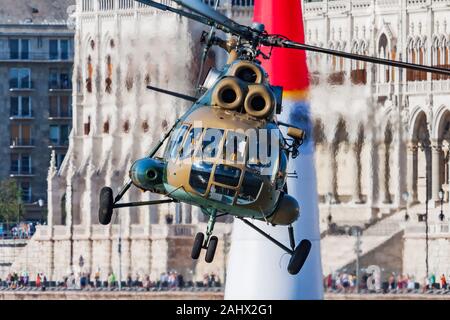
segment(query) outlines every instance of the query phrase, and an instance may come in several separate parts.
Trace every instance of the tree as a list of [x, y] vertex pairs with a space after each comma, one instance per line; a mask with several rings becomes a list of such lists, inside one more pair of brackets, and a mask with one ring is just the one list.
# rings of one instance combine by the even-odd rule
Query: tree
[[22, 213], [23, 208], [22, 203], [22, 192], [18, 185], [16, 181], [11, 179], [7, 179], [0, 182], [0, 221], [6, 222], [8, 224], [13, 221], [19, 221]]

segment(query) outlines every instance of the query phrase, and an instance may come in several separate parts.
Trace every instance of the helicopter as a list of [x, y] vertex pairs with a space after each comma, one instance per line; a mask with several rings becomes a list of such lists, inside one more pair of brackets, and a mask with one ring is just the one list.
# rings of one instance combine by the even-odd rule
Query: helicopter
[[[213, 235], [214, 225], [219, 217], [229, 215], [239, 219], [290, 255], [287, 271], [292, 275], [299, 274], [311, 250], [311, 242], [304, 238], [297, 246], [292, 225], [300, 216], [299, 202], [289, 194], [286, 182], [293, 175], [287, 172], [288, 162], [300, 155], [299, 149], [306, 138], [306, 129], [276, 120], [282, 109], [283, 88], [271, 85], [268, 75], [261, 65], [260, 59], [270, 59], [270, 53], [263, 53], [261, 47], [275, 47], [316, 52], [372, 63], [450, 75], [450, 70], [435, 67], [354, 54], [312, 46], [292, 41], [281, 35], [272, 35], [267, 32], [263, 24], [257, 23], [247, 26], [236, 23], [209, 6], [198, 0], [171, 0], [179, 6], [174, 7], [150, 0], [135, 0], [141, 3], [191, 19], [210, 27], [210, 32], [202, 32], [203, 51], [200, 68], [201, 75], [208, 52], [212, 46], [218, 46], [228, 52], [228, 60], [221, 70], [211, 68], [202, 84], [197, 82], [198, 98], [148, 85], [148, 89], [189, 101], [193, 105], [173, 125], [145, 157], [134, 162], [129, 172], [129, 180], [115, 197], [110, 187], [102, 187], [99, 197], [99, 222], [107, 226], [111, 221], [114, 209], [177, 202], [199, 207], [208, 218], [206, 233], [196, 233], [191, 253], [192, 259], [198, 259], [202, 250], [206, 250], [205, 262], [212, 263], [219, 239]], [[263, 221], [274, 226], [287, 226], [290, 248], [285, 245], [252, 223], [251, 219]], [[132, 186], [166, 197], [160, 200], [120, 203], [121, 199]], [[230, 36], [225, 40], [216, 35], [216, 29]], [[166, 144], [162, 157], [156, 156]], [[281, 127], [285, 128], [286, 134], [282, 132]]]

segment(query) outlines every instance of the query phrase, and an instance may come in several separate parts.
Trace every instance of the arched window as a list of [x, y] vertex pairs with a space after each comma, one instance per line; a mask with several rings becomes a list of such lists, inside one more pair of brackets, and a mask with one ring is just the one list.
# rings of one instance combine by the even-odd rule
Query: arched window
[[[378, 45], [378, 55], [380, 58], [387, 59], [388, 57], [389, 48], [388, 44], [389, 44], [387, 36], [383, 33], [380, 37]], [[387, 83], [390, 82], [390, 71], [389, 67], [384, 65], [380, 65], [379, 68], [379, 82], [383, 83]]]
[[92, 59], [90, 55], [89, 54], [87, 61], [87, 71], [86, 86], [86, 90], [90, 93], [92, 93], [92, 82], [93, 72]]
[[91, 118], [92, 117], [88, 116], [88, 123], [87, 121], [84, 125], [84, 133], [85, 135], [89, 135], [90, 133]]
[[130, 128], [130, 124], [128, 120], [127, 119], [124, 123], [123, 128], [124, 132], [127, 133], [129, 132]]
[[105, 87], [105, 91], [110, 94], [112, 91], [112, 64], [111, 57], [109, 54], [106, 58], [106, 68]]
[[[413, 64], [417, 63], [416, 58], [416, 52], [414, 42], [411, 38], [408, 43], [407, 51], [408, 53], [408, 62], [413, 63]], [[407, 69], [407, 81], [416, 81], [416, 71], [409, 69]]]
[[[330, 72], [328, 79], [328, 82], [332, 85], [341, 85], [344, 83], [345, 77], [345, 72], [343, 69], [344, 65], [343, 63], [343, 59], [339, 57], [339, 58], [333, 55], [330, 59], [331, 59]], [[336, 48], [336, 50], [340, 50], [340, 46], [339, 44], [335, 45], [331, 42], [329, 48], [332, 50]]]
[[[397, 48], [394, 46], [391, 50], [391, 60], [397, 60]], [[396, 70], [395, 68], [391, 68], [391, 81], [394, 82], [395, 80], [395, 70]]]
[[109, 132], [110, 127], [109, 122], [109, 120], [106, 120], [103, 125], [103, 133], [108, 134]]
[[145, 133], [149, 131], [149, 125], [147, 121], [145, 120], [142, 124], [142, 128]]
[[[361, 61], [355, 61], [357, 60], [350, 62], [352, 63], [351, 78], [352, 83], [356, 85], [365, 85], [367, 82], [367, 78], [366, 63]], [[364, 55], [367, 55], [366, 49], [366, 45], [363, 41], [359, 46], [357, 41], [356, 43], [356, 40], [352, 47], [352, 53]]]
[[[437, 67], [441, 66], [442, 62], [441, 48], [440, 45], [439, 40], [437, 37], [433, 40], [432, 53], [432, 65]], [[439, 80], [441, 79], [441, 75], [439, 74], [433, 73], [432, 76], [432, 80]]]

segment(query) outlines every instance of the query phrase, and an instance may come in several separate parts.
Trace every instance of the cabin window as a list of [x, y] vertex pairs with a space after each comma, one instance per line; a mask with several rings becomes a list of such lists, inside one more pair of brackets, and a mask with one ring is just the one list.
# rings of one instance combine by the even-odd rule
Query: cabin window
[[246, 145], [247, 137], [243, 134], [236, 132], [232, 131], [228, 131], [226, 140], [223, 147], [223, 159], [229, 162], [235, 163], [244, 164], [245, 158]]
[[188, 125], [184, 125], [178, 129], [174, 132], [173, 136], [169, 143], [164, 156], [167, 160], [169, 158], [175, 160], [177, 156], [178, 152], [177, 152], [181, 145], [183, 141], [185, 135], [189, 127]]
[[208, 162], [198, 161], [192, 164], [189, 182], [192, 188], [198, 192], [202, 194], [206, 193], [209, 181], [213, 166], [213, 164]]
[[215, 185], [212, 185], [210, 191], [208, 198], [212, 200], [221, 202], [228, 205], [232, 205], [233, 203], [236, 191], [232, 189], [227, 188]]
[[197, 154], [197, 157], [200, 157], [204, 159], [209, 158], [214, 158], [218, 155], [219, 151], [220, 144], [223, 138], [224, 130], [220, 129], [208, 128], [210, 129], [206, 129], [204, 136], [203, 135], [202, 145]]
[[257, 199], [262, 186], [262, 179], [252, 172], [246, 171], [244, 175], [244, 179], [238, 194], [237, 203], [242, 205], [247, 204], [254, 202]]
[[237, 187], [239, 184], [241, 174], [241, 170], [237, 168], [221, 164], [220, 164], [216, 166], [216, 168], [214, 176], [214, 181], [222, 184], [234, 187]]
[[193, 157], [196, 146], [201, 135], [204, 129], [200, 128], [192, 128], [189, 133], [185, 141], [183, 146], [180, 150], [179, 155], [180, 153], [180, 160]]

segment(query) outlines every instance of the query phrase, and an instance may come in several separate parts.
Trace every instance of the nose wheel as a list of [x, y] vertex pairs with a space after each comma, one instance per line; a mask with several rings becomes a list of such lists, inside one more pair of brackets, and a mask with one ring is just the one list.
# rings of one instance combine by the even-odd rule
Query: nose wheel
[[197, 260], [199, 257], [202, 249], [206, 249], [205, 260], [207, 263], [211, 263], [213, 261], [217, 247], [218, 242], [218, 238], [216, 236], [212, 236], [212, 232], [215, 224], [216, 218], [216, 211], [208, 212], [209, 218], [206, 235], [206, 240], [204, 234], [200, 232], [196, 234], [191, 254], [192, 259]]
[[303, 266], [308, 256], [311, 249], [311, 242], [305, 239], [300, 242], [300, 243], [295, 249], [292, 254], [289, 262], [288, 265], [287, 269], [290, 274], [295, 275], [299, 273], [299, 272]]
[[215, 236], [211, 236], [208, 241], [208, 238], [205, 242], [205, 237], [203, 233], [199, 232], [196, 236], [194, 240], [194, 243], [192, 248], [191, 255], [192, 259], [197, 260], [199, 257], [202, 249], [206, 249], [205, 260], [207, 263], [211, 263], [213, 261], [217, 247], [218, 242], [218, 238]]
[[204, 234], [200, 232], [198, 233], [197, 233], [195, 238], [191, 254], [192, 259], [196, 260], [197, 259], [199, 258], [201, 251], [203, 247], [204, 239]]

